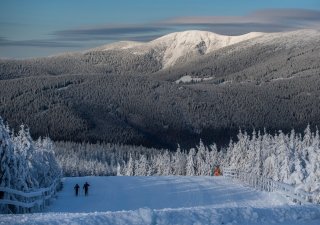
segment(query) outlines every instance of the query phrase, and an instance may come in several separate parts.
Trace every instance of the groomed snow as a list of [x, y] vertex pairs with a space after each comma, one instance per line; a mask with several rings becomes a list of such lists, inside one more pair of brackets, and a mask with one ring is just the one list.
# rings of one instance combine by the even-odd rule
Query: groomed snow
[[[173, 176], [169, 177], [94, 177], [64, 178], [64, 189], [58, 193], [58, 198], [47, 208], [45, 213], [41, 213], [18, 215], [1, 215], [0, 224], [129, 224], [247, 224], [320, 224], [320, 207], [312, 205], [304, 206], [295, 205], [277, 193], [271, 193], [259, 192], [223, 177], [184, 177]], [[77, 182], [82, 187], [85, 181], [90, 182], [89, 196], [85, 197], [82, 192], [77, 198], [74, 194], [73, 187]]]

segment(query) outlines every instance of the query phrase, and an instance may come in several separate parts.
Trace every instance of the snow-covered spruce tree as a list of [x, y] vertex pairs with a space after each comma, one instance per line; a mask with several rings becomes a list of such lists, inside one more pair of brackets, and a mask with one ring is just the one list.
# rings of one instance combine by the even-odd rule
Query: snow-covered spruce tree
[[315, 136], [312, 135], [312, 138], [310, 142], [309, 141], [310, 146], [306, 148], [308, 158], [307, 156], [306, 173], [307, 171], [306, 184], [307, 184], [305, 189], [308, 191], [320, 193], [320, 143], [319, 132], [317, 129]]
[[311, 146], [312, 140], [312, 133], [310, 128], [310, 124], [309, 123], [304, 132], [303, 142], [302, 145], [303, 143], [302, 147], [305, 149]]
[[[9, 126], [4, 126], [1, 116], [0, 119], [0, 159], [1, 163], [0, 168], [0, 186], [18, 190], [21, 191], [33, 191], [40, 187], [47, 187], [52, 184], [53, 180], [59, 178], [61, 175], [61, 169], [54, 156], [53, 147], [51, 140], [47, 138], [42, 140], [41, 139], [35, 144], [30, 135], [29, 130], [22, 126], [17, 136], [10, 136], [9, 131]], [[15, 212], [16, 208], [9, 206], [1, 206], [0, 211], [3, 212]], [[9, 198], [12, 200], [20, 200], [19, 197], [12, 195], [7, 197], [5, 193], [3, 198]]]
[[234, 151], [233, 153], [234, 148], [234, 144], [232, 140], [233, 139], [231, 139], [227, 148], [226, 149], [225, 157], [224, 157], [223, 161], [223, 165], [227, 167], [233, 168], [237, 168], [233, 165], [232, 165], [231, 159], [233, 158]]
[[[4, 126], [1, 116], [0, 118], [0, 187], [5, 187], [13, 189], [16, 189], [16, 180], [19, 175], [17, 170], [16, 157], [14, 153], [14, 147], [11, 138], [9, 134], [9, 129]], [[14, 212], [16, 208], [10, 208], [6, 205], [0, 204], [0, 212], [5, 213]], [[2, 197], [0, 198], [10, 198], [14, 200], [15, 200], [13, 195], [11, 198], [8, 194], [4, 192]]]
[[212, 165], [218, 165], [222, 164], [222, 162], [226, 156], [226, 149], [222, 148], [219, 152], [217, 145], [215, 144], [211, 144], [209, 147], [211, 151], [209, 151], [206, 157], [207, 158], [206, 160], [207, 164]]
[[141, 157], [137, 160], [135, 160], [135, 175], [138, 176], [147, 176], [149, 173], [149, 164], [145, 156], [146, 155], [141, 155]]
[[172, 175], [172, 170], [173, 172], [171, 160], [171, 155], [167, 149], [161, 156], [162, 160], [162, 166], [161, 164], [162, 168], [161, 167], [162, 174], [160, 175], [169, 176], [167, 175]]
[[35, 150], [34, 155], [32, 158], [32, 163], [34, 166], [34, 168], [37, 172], [37, 181], [39, 182], [39, 186], [42, 187], [47, 187], [52, 184], [52, 183], [55, 179], [60, 177], [62, 176], [61, 171], [62, 173], [61, 168], [57, 161], [56, 160], [54, 151], [54, 147], [53, 143], [49, 137], [45, 137], [47, 138], [39, 138], [35, 144]]
[[279, 134], [276, 147], [276, 156], [277, 162], [276, 164], [277, 166], [275, 175], [278, 175], [274, 176], [274, 180], [279, 180], [283, 182], [288, 183], [289, 177], [292, 172], [290, 169], [290, 161], [292, 161], [293, 157], [293, 155], [289, 146], [288, 141], [288, 136], [287, 136], [281, 131], [280, 130]]
[[249, 146], [249, 141], [250, 141], [249, 137], [245, 131], [244, 133], [240, 130], [238, 136], [237, 134], [238, 141], [233, 143], [227, 150], [231, 152], [227, 156], [231, 158], [227, 161], [229, 161], [229, 165], [234, 168], [238, 168], [242, 170], [244, 170], [246, 169], [245, 164], [246, 166], [248, 155], [247, 157]]
[[131, 153], [130, 155], [129, 162], [128, 162], [126, 170], [126, 174], [124, 175], [129, 176], [134, 176], [135, 174], [135, 163], [133, 159]]
[[120, 163], [117, 163], [117, 172], [116, 176], [122, 176], [121, 166]]
[[210, 171], [210, 163], [208, 166], [206, 163], [206, 156], [208, 152], [208, 148], [205, 147], [201, 139], [200, 140], [199, 146], [197, 146], [197, 152], [195, 157], [196, 165], [197, 170], [196, 173], [197, 176], [208, 175], [208, 171]]
[[19, 174], [18, 174], [17, 170], [17, 166], [16, 157], [14, 153], [14, 147], [8, 131], [4, 125], [3, 122], [2, 118], [0, 116], [0, 164], [1, 162], [0, 169], [0, 187], [16, 188], [16, 184], [15, 180]]
[[26, 129], [24, 125], [21, 125], [17, 136], [15, 136], [13, 142], [14, 142], [14, 146], [15, 154], [19, 157], [17, 165], [18, 172], [20, 175], [17, 181], [19, 185], [17, 190], [27, 191], [30, 189], [35, 189], [39, 187], [39, 184], [37, 180], [37, 170], [34, 166], [33, 161], [35, 159], [31, 158], [34, 157], [35, 150], [33, 145], [33, 141], [31, 137], [28, 129]]
[[263, 150], [262, 154], [263, 158], [262, 157], [263, 163], [263, 169], [262, 173], [264, 177], [270, 178], [273, 179], [278, 180], [278, 173], [277, 175], [278, 169], [277, 171], [278, 166], [278, 162], [277, 158], [275, 145], [274, 141], [275, 141], [274, 137], [266, 133], [263, 135], [262, 142]]
[[27, 191], [39, 188], [40, 187], [47, 187], [52, 184], [53, 180], [61, 177], [61, 169], [55, 158], [54, 154], [53, 143], [49, 138], [42, 139], [40, 138], [36, 143], [32, 139], [29, 130], [22, 124], [17, 136], [10, 136], [8, 132], [9, 128], [3, 126], [2, 118], [0, 121], [1, 137], [7, 141], [2, 142], [8, 147], [6, 152], [12, 156], [10, 161], [3, 161], [0, 166], [10, 168], [12, 176], [11, 177], [11, 184], [5, 184], [9, 187], [22, 191]]
[[174, 155], [173, 156], [173, 174], [176, 175], [185, 175], [186, 173], [186, 154], [182, 152], [181, 151], [180, 145], [178, 145], [178, 147]]
[[249, 171], [253, 172], [252, 170], [257, 162], [257, 149], [256, 136], [256, 132], [255, 129], [252, 133], [252, 135], [251, 139], [248, 144], [247, 149], [248, 147], [247, 151], [246, 158], [244, 159], [246, 163], [244, 165], [244, 169], [245, 171]]
[[152, 167], [153, 173], [153, 175], [157, 175], [160, 176], [164, 174], [164, 170], [165, 168], [163, 160], [164, 159], [162, 155], [163, 154], [158, 154], [153, 157], [153, 163], [152, 161], [153, 169]]
[[255, 151], [256, 163], [253, 165], [252, 172], [260, 176], [262, 175], [263, 167], [263, 158], [262, 151], [263, 153], [262, 144], [262, 137], [260, 131], [258, 133], [258, 138], [257, 136], [255, 147]]
[[196, 152], [194, 148], [191, 148], [187, 157], [186, 171], [186, 175], [189, 176], [195, 176], [196, 174], [196, 169], [195, 158], [194, 160]]
[[302, 154], [298, 147], [296, 147], [294, 152], [293, 163], [293, 171], [291, 175], [290, 176], [290, 184], [292, 184], [298, 187], [299, 186], [303, 186], [302, 184], [304, 181], [306, 174], [306, 172], [304, 166], [305, 164], [302, 159]]

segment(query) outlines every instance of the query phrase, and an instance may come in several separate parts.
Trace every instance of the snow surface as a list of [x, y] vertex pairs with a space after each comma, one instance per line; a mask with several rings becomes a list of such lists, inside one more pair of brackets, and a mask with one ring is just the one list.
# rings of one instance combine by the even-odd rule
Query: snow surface
[[[295, 205], [287, 199], [276, 193], [259, 192], [244, 186], [224, 177], [198, 177], [176, 176], [163, 176], [161, 177], [86, 177], [64, 178], [64, 188], [58, 195], [57, 199], [47, 208], [45, 213], [41, 213], [18, 215], [0, 215], [0, 224], [128, 224], [247, 224], [320, 224], [320, 207], [313, 205]], [[82, 191], [77, 198], [73, 191], [73, 187], [77, 182], [82, 187], [85, 181], [90, 182], [89, 196], [85, 197]]]
[[211, 80], [214, 78], [212, 77], [201, 78], [195, 77], [191, 77], [190, 75], [186, 75], [175, 81], [175, 83], [179, 84], [180, 83], [184, 83], [199, 82]]
[[221, 35], [206, 31], [192, 30], [172, 33], [159, 38], [151, 42], [152, 45], [160, 46], [162, 45], [166, 46], [163, 58], [163, 68], [167, 68], [176, 64], [181, 57], [188, 57], [193, 56], [193, 57], [206, 54], [227, 46], [251, 39], [257, 37], [261, 36], [263, 33], [254, 32], [238, 36], [231, 36]]

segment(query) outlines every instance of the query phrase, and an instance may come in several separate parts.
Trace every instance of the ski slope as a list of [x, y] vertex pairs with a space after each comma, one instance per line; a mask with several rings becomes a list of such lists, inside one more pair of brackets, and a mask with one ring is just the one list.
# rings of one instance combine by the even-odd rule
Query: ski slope
[[[58, 195], [57, 199], [42, 213], [19, 215], [0, 215], [0, 224], [230, 224], [315, 224], [320, 224], [320, 207], [313, 205], [295, 205], [279, 194], [260, 192], [244, 186], [224, 177], [193, 177], [165, 176], [163, 177], [88, 177], [64, 178], [64, 188]], [[90, 185], [89, 196], [84, 196], [82, 189], [79, 196], [75, 197], [73, 187], [77, 183], [82, 187], [87, 180]]]

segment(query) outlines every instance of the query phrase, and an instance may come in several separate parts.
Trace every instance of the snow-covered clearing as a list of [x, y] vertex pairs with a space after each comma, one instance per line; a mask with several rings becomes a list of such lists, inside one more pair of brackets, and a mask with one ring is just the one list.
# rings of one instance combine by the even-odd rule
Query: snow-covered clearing
[[214, 78], [212, 77], [201, 78], [195, 77], [191, 77], [190, 75], [186, 75], [175, 81], [175, 83], [179, 84], [180, 83], [184, 83], [199, 82], [211, 80]]
[[[320, 224], [320, 207], [315, 205], [295, 205], [287, 199], [276, 193], [259, 192], [244, 186], [224, 177], [213, 177], [163, 176], [155, 177], [86, 177], [64, 178], [64, 187], [57, 197], [44, 213], [17, 215], [1, 215], [0, 224], [315, 224]], [[82, 187], [85, 181], [90, 183], [89, 196], [85, 197], [81, 189], [80, 196], [75, 197], [73, 187], [77, 183]]]

